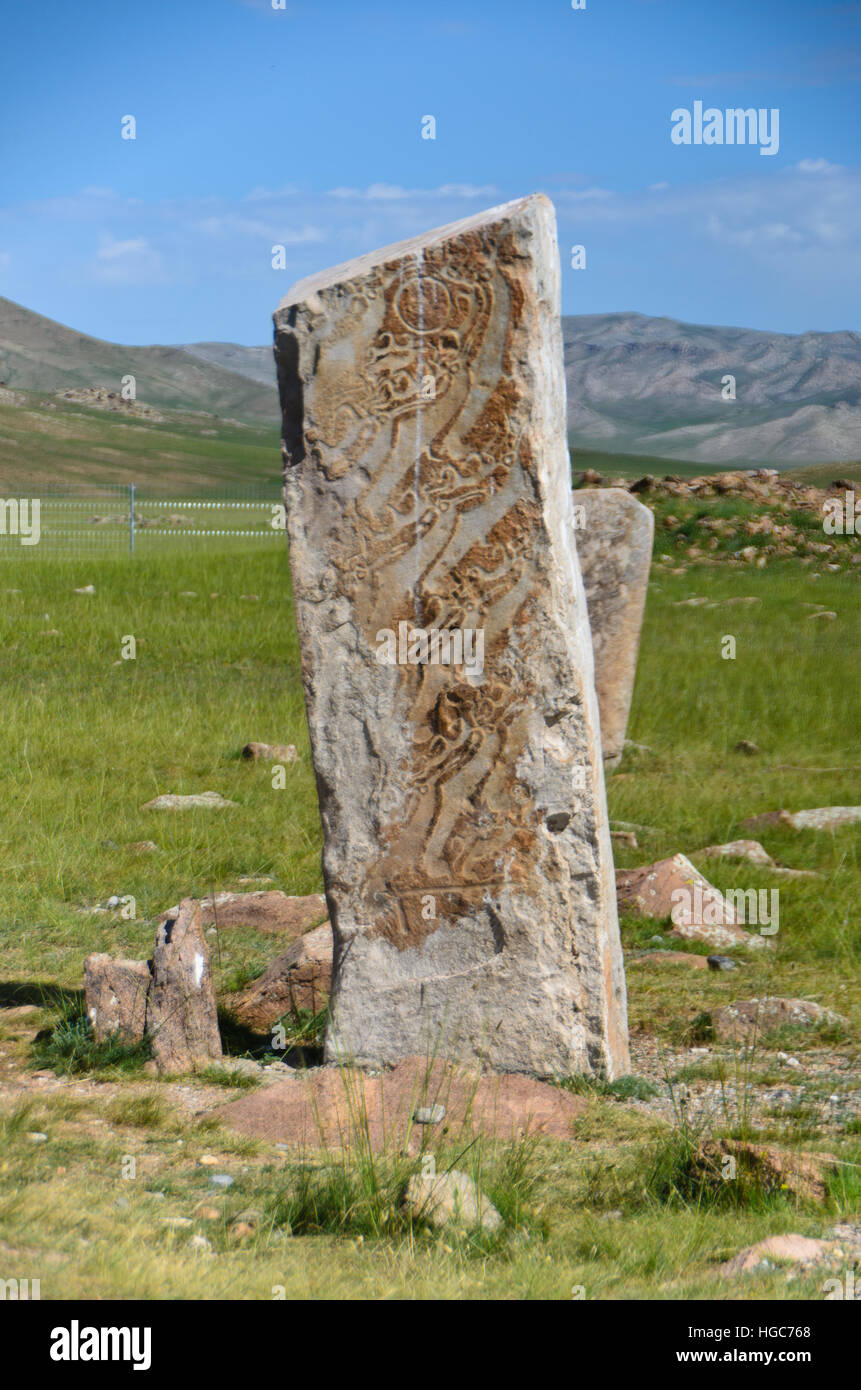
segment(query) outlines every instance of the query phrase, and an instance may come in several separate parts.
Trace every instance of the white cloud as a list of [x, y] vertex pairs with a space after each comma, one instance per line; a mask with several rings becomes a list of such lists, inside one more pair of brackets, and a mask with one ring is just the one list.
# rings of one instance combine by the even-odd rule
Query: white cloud
[[802, 172], [807, 173], [829, 173], [842, 171], [843, 166], [831, 162], [824, 158], [813, 159], [807, 158], [799, 162], [795, 167]]

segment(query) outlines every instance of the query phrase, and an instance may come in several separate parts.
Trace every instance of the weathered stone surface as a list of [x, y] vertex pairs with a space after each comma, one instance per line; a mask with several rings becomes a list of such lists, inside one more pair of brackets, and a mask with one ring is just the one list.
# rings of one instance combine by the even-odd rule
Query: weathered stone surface
[[574, 493], [575, 540], [585, 589], [593, 643], [596, 687], [598, 696], [603, 756], [612, 763], [621, 759], [634, 686], [639, 643], [651, 562], [654, 527], [653, 512], [621, 488], [579, 489]]
[[742, 1250], [735, 1256], [721, 1265], [719, 1271], [724, 1277], [733, 1277], [737, 1275], [771, 1271], [780, 1263], [808, 1266], [831, 1261], [835, 1255], [839, 1256], [843, 1253], [836, 1241], [825, 1241], [792, 1233], [772, 1236]]
[[806, 809], [791, 813], [783, 809], [773, 812], [762, 813], [740, 822], [743, 829], [756, 829], [783, 824], [797, 830], [806, 829], [825, 830], [836, 829], [861, 822], [861, 806], [851, 807], [831, 807]]
[[[558, 1086], [517, 1074], [498, 1074], [435, 1059], [431, 1065], [424, 1056], [405, 1059], [377, 1076], [351, 1068], [323, 1067], [275, 1081], [263, 1092], [251, 1092], [213, 1112], [231, 1128], [243, 1134], [303, 1149], [371, 1148], [374, 1152], [418, 1152], [420, 1147], [467, 1147], [478, 1135], [510, 1142], [524, 1135], [573, 1141], [575, 1123], [589, 1107], [586, 1099]], [[415, 1120], [419, 1108], [445, 1108], [443, 1120], [426, 1128]]]
[[707, 968], [707, 958], [696, 954], [678, 951], [656, 950], [651, 950], [632, 957], [626, 963], [629, 968], [634, 965], [683, 966], [689, 968], [702, 970]]
[[720, 1182], [724, 1180], [724, 1160], [728, 1156], [735, 1160], [739, 1177], [753, 1178], [764, 1192], [784, 1192], [805, 1201], [823, 1202], [827, 1194], [827, 1177], [840, 1168], [840, 1160], [831, 1153], [807, 1153], [730, 1138], [704, 1140], [697, 1154], [697, 1166], [704, 1179]]
[[256, 760], [271, 761], [281, 763], [298, 761], [298, 756], [295, 745], [277, 744], [269, 744], [258, 742], [250, 742], [242, 748], [242, 757], [248, 760]]
[[727, 948], [735, 946], [762, 947], [763, 938], [747, 931], [737, 924], [735, 909], [719, 890], [712, 886], [684, 854], [677, 854], [668, 859], [616, 874], [617, 893], [619, 910], [660, 918], [670, 917], [673, 923], [670, 935], [677, 938], [699, 940], [715, 947]]
[[301, 1009], [316, 1015], [326, 1005], [331, 985], [333, 939], [331, 926], [326, 923], [295, 941], [288, 951], [271, 962], [260, 979], [254, 981], [230, 1002], [232, 1011], [237, 1019], [250, 1027], [265, 1031], [285, 1015]]
[[502, 1224], [500, 1214], [490, 1201], [482, 1194], [473, 1178], [460, 1170], [453, 1169], [431, 1177], [416, 1173], [410, 1179], [405, 1193], [404, 1202], [413, 1219], [423, 1219], [436, 1228], [454, 1225], [469, 1228], [480, 1226], [487, 1230], [494, 1231]]
[[163, 794], [144, 804], [140, 809], [149, 810], [218, 809], [233, 807], [239, 804], [225, 798], [219, 793], [215, 791], [205, 791], [201, 793], [189, 794]]
[[86, 1009], [96, 1041], [102, 1042], [112, 1037], [130, 1044], [142, 1042], [147, 1024], [147, 1007], [152, 978], [148, 962], [112, 959], [108, 954], [99, 953], [88, 956], [84, 962], [84, 988]]
[[149, 997], [147, 1032], [151, 1035], [153, 1054], [160, 1073], [176, 1073], [198, 1070], [222, 1055], [214, 988], [208, 950], [201, 926], [199, 906], [190, 898], [180, 904], [176, 917], [169, 918], [158, 927], [152, 965], [153, 981]]
[[841, 1025], [846, 1021], [842, 1016], [812, 1001], [774, 996], [737, 1001], [714, 1009], [711, 1014], [711, 1021], [717, 1038], [722, 1041], [750, 1041], [755, 1035], [761, 1038], [782, 1027], [815, 1027], [819, 1025]]
[[[295, 939], [327, 915], [326, 898], [321, 894], [290, 896], [279, 890], [258, 890], [249, 892], [224, 892], [199, 900], [200, 920], [203, 927], [215, 925], [221, 930], [241, 926], [250, 927], [265, 933], [282, 933]], [[176, 915], [179, 907], [173, 906], [160, 916], [159, 923]]]
[[559, 269], [552, 206], [533, 196], [306, 279], [291, 290], [276, 313], [276, 355], [284, 420], [285, 498], [309, 723], [325, 838], [323, 865], [336, 941], [328, 1057], [388, 1063], [438, 1044], [447, 1055], [485, 1057], [493, 1066], [540, 1075], [603, 1070], [612, 1077], [628, 1069], [624, 976], [618, 935], [588, 616], [574, 547], [559, 319]]
[[774, 861], [761, 844], [754, 840], [741, 839], [718, 845], [707, 846], [698, 852], [704, 856], [719, 858], [723, 857], [745, 859], [754, 864], [770, 867], [774, 865]]

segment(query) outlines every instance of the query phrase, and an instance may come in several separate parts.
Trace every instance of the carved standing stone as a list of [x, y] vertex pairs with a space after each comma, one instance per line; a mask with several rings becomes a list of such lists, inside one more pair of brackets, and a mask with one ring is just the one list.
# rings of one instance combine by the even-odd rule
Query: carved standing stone
[[653, 512], [621, 488], [577, 490], [574, 495], [575, 540], [586, 594], [592, 636], [603, 754], [607, 762], [618, 762], [623, 751], [636, 673], [637, 657], [651, 563], [654, 529]]
[[207, 945], [202, 930], [199, 903], [187, 898], [179, 906], [176, 916], [165, 920], [158, 927], [152, 965], [153, 982], [149, 997], [147, 1032], [151, 1035], [153, 1055], [161, 1073], [178, 1073], [200, 1069], [222, 1055], [214, 987]]
[[559, 307], [559, 266], [552, 204], [541, 196], [514, 202], [311, 277], [293, 287], [276, 312], [276, 354], [284, 424], [285, 496], [307, 707], [325, 841], [323, 867], [336, 947], [327, 1056], [378, 1065], [436, 1048], [445, 1056], [482, 1057], [498, 1069], [545, 1075], [589, 1071], [615, 1076], [628, 1068], [625, 993], [587, 611], [574, 545]]

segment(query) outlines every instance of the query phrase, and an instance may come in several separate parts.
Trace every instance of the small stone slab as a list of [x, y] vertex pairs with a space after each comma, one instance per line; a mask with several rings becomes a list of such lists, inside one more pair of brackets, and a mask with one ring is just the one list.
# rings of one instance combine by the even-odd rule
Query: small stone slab
[[163, 794], [143, 805], [141, 810], [177, 810], [201, 808], [208, 809], [217, 809], [235, 807], [238, 803], [228, 800], [216, 791], [207, 791], [196, 794]]
[[[279, 890], [255, 890], [250, 892], [224, 892], [199, 900], [200, 920], [203, 927], [216, 925], [219, 931], [237, 927], [249, 927], [267, 934], [283, 934], [292, 938], [299, 937], [326, 916], [327, 908], [325, 896], [321, 894], [290, 896]], [[179, 906], [173, 906], [159, 917], [159, 923], [176, 914]]]
[[152, 1040], [153, 1055], [160, 1074], [198, 1071], [223, 1054], [218, 1024], [215, 993], [208, 949], [201, 926], [199, 908], [193, 899], [182, 901], [175, 917], [169, 918], [158, 927], [152, 965], [153, 981], [149, 998], [147, 1030]]
[[84, 982], [85, 1004], [95, 1039], [100, 1043], [112, 1038], [131, 1045], [142, 1041], [147, 1025], [147, 1011], [152, 978], [148, 962], [113, 959], [104, 952], [87, 956], [84, 962]]
[[328, 922], [301, 937], [283, 954], [270, 963], [263, 975], [230, 1000], [230, 1008], [237, 1020], [252, 1028], [262, 1031], [269, 1029], [285, 1015], [301, 1009], [314, 1015], [326, 1006], [331, 986], [333, 939], [331, 927]]
[[654, 521], [653, 512], [621, 488], [587, 489], [574, 492], [575, 541], [584, 583], [594, 652], [595, 680], [599, 704], [603, 757], [611, 764], [621, 759], [635, 681], [638, 651], [652, 556]]

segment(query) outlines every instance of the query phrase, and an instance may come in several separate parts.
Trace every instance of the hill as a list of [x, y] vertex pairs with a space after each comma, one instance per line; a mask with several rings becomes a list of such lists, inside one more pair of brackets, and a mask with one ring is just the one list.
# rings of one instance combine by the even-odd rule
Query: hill
[[138, 399], [154, 407], [200, 411], [264, 425], [278, 425], [278, 404], [274, 391], [241, 374], [195, 356], [176, 346], [122, 346], [90, 337], [0, 297], [0, 380], [6, 387], [20, 390], [57, 393], [68, 389], [102, 387], [119, 392], [123, 376], [134, 375]]

